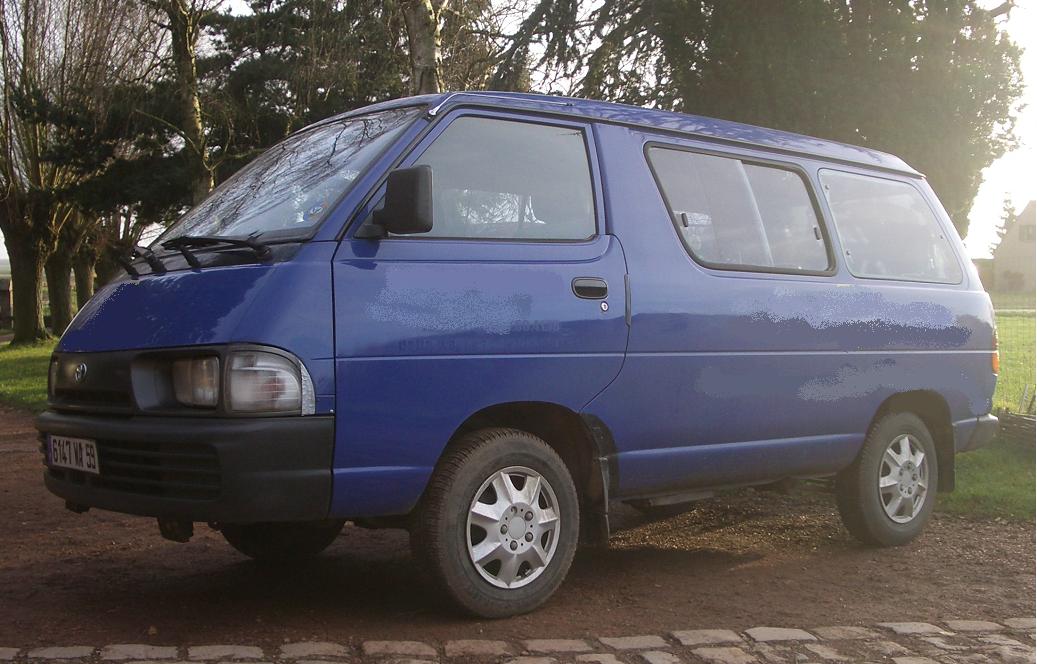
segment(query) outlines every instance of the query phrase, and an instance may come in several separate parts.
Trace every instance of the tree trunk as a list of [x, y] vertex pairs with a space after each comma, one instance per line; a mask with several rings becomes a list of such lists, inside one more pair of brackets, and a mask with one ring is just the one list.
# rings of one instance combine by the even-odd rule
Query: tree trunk
[[192, 202], [197, 205], [214, 187], [213, 174], [209, 164], [200, 104], [197, 73], [196, 50], [200, 27], [199, 22], [201, 15], [184, 0], [167, 0], [163, 7], [169, 20], [172, 57], [176, 73], [181, 122], [180, 129], [187, 145], [185, 151], [189, 160], [188, 167], [191, 174]]
[[91, 251], [82, 250], [76, 254], [72, 264], [75, 282], [77, 310], [83, 308], [94, 292], [96, 255]]
[[63, 245], [45, 261], [45, 272], [49, 298], [51, 320], [50, 329], [56, 335], [61, 335], [71, 321], [72, 317], [71, 269], [72, 257]]
[[106, 253], [98, 258], [95, 269], [96, 270], [95, 289], [103, 287], [118, 276], [120, 267], [111, 256]]
[[49, 336], [44, 324], [42, 288], [42, 276], [45, 259], [45, 249], [30, 237], [14, 233], [9, 230], [5, 235], [5, 243], [10, 259], [12, 278], [12, 310], [14, 335], [11, 343], [30, 343], [45, 339]]
[[440, 16], [446, 0], [405, 0], [402, 4], [403, 15], [407, 31], [411, 65], [411, 94], [435, 94], [441, 92], [440, 60], [441, 35], [440, 30]]

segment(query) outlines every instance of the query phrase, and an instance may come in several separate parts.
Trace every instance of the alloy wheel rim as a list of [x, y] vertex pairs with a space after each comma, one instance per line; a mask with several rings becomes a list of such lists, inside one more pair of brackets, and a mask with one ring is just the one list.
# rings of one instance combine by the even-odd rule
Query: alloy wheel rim
[[903, 434], [896, 437], [886, 448], [879, 466], [878, 488], [880, 500], [887, 517], [897, 523], [903, 524], [912, 521], [922, 509], [928, 493], [929, 479], [929, 465], [924, 449], [918, 439], [909, 434]]
[[466, 541], [469, 558], [482, 578], [497, 588], [513, 589], [527, 585], [540, 576], [549, 565], [557, 549], [560, 520], [555, 492], [548, 481], [539, 473], [527, 467], [513, 466], [496, 472], [483, 482], [471, 503], [467, 518]]

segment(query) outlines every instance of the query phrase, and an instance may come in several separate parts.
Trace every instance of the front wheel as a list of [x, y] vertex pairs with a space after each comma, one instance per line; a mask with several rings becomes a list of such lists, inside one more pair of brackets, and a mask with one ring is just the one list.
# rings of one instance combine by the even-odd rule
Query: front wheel
[[343, 526], [344, 521], [334, 520], [330, 521], [239, 524], [226, 524], [221, 527], [221, 532], [226, 541], [237, 550], [247, 556], [262, 562], [288, 562], [315, 556], [332, 544], [339, 534]]
[[412, 549], [420, 565], [428, 570], [432, 579], [462, 610], [486, 618], [499, 618], [529, 612], [544, 603], [565, 579], [576, 549], [579, 530], [579, 511], [576, 489], [563, 461], [544, 441], [528, 433], [511, 429], [486, 429], [466, 435], [440, 460], [415, 518], [411, 533]]
[[905, 544], [919, 535], [930, 518], [934, 506], [938, 477], [936, 450], [931, 434], [923, 421], [912, 413], [893, 413], [884, 416], [874, 424], [854, 464], [839, 474], [836, 479], [837, 503], [843, 522], [852, 535], [866, 544], [892, 546]]

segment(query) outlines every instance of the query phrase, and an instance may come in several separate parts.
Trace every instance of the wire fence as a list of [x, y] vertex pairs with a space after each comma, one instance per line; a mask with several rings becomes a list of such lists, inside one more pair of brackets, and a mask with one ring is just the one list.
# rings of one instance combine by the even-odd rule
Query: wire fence
[[1035, 392], [1035, 359], [1035, 315], [1032, 311], [1027, 313], [998, 313], [997, 318], [1001, 368], [994, 400], [995, 408], [1007, 410], [1011, 412], [1032, 412], [1032, 405]]

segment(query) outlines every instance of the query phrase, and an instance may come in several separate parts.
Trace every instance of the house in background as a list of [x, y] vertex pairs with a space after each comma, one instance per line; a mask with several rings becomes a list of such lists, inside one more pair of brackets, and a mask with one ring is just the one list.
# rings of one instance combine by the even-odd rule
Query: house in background
[[992, 283], [983, 282], [987, 289], [999, 292], [1011, 292], [1034, 293], [1037, 282], [1037, 228], [1035, 224], [1035, 201], [1031, 200], [1020, 214], [1006, 224], [1004, 235], [993, 252], [992, 267]]
[[994, 290], [994, 266], [992, 258], [972, 258], [971, 260], [976, 268], [984, 289], [988, 292]]

